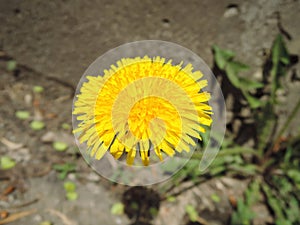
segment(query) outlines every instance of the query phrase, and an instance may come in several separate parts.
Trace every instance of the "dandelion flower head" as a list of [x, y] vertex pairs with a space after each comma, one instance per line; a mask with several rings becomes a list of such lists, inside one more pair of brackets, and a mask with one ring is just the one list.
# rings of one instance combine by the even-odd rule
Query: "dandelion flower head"
[[123, 58], [104, 72], [103, 76], [87, 76], [74, 103], [73, 113], [79, 122], [78, 127], [74, 131], [78, 136], [79, 142], [86, 143], [88, 154], [98, 160], [102, 158], [107, 151], [116, 159], [125, 158], [128, 165], [132, 165], [136, 156], [140, 156], [142, 162], [145, 166], [149, 165], [151, 156], [155, 155], [160, 161], [166, 156], [171, 157], [178, 153], [190, 151], [191, 146], [196, 146], [197, 139], [201, 139], [201, 134], [206, 132], [205, 127], [211, 125], [212, 121], [211, 117], [212, 109], [208, 102], [210, 98], [210, 94], [202, 89], [207, 85], [207, 80], [202, 79], [203, 75], [200, 71], [193, 71], [192, 65], [188, 64], [183, 67], [181, 63], [177, 65], [173, 65], [171, 60], [167, 61], [165, 58], [144, 56], [133, 58]]

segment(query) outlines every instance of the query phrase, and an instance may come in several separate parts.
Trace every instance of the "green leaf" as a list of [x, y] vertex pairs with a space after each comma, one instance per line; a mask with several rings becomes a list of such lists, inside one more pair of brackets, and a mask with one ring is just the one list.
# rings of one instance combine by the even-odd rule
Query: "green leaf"
[[[278, 181], [274, 181], [276, 182], [276, 184], [281, 191], [280, 191], [282, 195], [287, 195], [292, 191], [293, 187], [293, 186], [289, 180], [288, 181], [287, 177], [283, 177], [279, 178], [280, 177], [274, 177], [273, 179]], [[276, 178], [278, 179], [275, 179]]]
[[286, 72], [286, 66], [290, 64], [290, 60], [288, 51], [283, 40], [282, 36], [279, 34], [276, 38], [273, 44], [272, 49], [272, 65], [271, 74], [272, 78], [271, 91], [271, 97], [273, 102], [275, 102], [276, 92], [280, 87], [280, 77], [284, 76]]
[[289, 221], [288, 221], [285, 219], [276, 219], [275, 221], [275, 225], [294, 225]]
[[63, 171], [65, 167], [65, 164], [54, 164], [53, 166], [53, 170], [54, 169], [58, 171]]
[[168, 196], [167, 199], [167, 201], [171, 203], [176, 201], [176, 197], [172, 196]]
[[114, 205], [110, 208], [112, 209], [110, 210], [112, 215], [120, 215], [124, 214], [124, 207], [125, 207], [123, 203], [117, 202], [119, 203], [112, 204]]
[[250, 207], [246, 205], [242, 199], [238, 199], [237, 204], [237, 211], [234, 212], [231, 218], [231, 225], [249, 225], [251, 224], [251, 220], [255, 217], [255, 214], [251, 211]]
[[260, 82], [255, 81], [242, 77], [241, 76], [239, 81], [240, 83], [240, 88], [246, 90], [251, 90], [261, 88], [265, 85], [264, 84]]
[[233, 164], [227, 167], [230, 168], [230, 169], [246, 175], [255, 175], [257, 171], [257, 165], [251, 164], [241, 165]]
[[64, 188], [66, 192], [74, 192], [76, 189], [76, 184], [75, 183], [70, 181], [66, 181], [65, 183], [64, 181]]
[[150, 207], [149, 211], [152, 217], [153, 218], [157, 216], [158, 212], [157, 208], [153, 207]]
[[135, 202], [131, 202], [130, 207], [132, 210], [138, 210], [139, 208], [139, 204]]
[[31, 129], [36, 130], [34, 131], [42, 130], [45, 126], [44, 122], [40, 121], [32, 121], [30, 124]]
[[234, 144], [233, 138], [231, 135], [230, 137], [224, 138], [223, 142], [222, 143], [222, 149], [226, 148]]
[[210, 128], [211, 127], [205, 126], [202, 127], [207, 131], [204, 133], [198, 132], [202, 139], [201, 143], [200, 141], [200, 147], [201, 145], [202, 149], [206, 149], [205, 148], [207, 145], [210, 139], [210, 133], [211, 135]]
[[30, 113], [28, 111], [24, 111], [20, 110], [21, 111], [16, 111], [15, 115], [18, 119], [25, 120], [29, 118], [30, 117]]
[[67, 123], [63, 123], [61, 126], [63, 129], [68, 130], [70, 129], [70, 125]]
[[214, 167], [210, 168], [210, 171], [209, 171], [212, 176], [216, 176], [221, 174], [226, 171], [226, 167], [224, 166], [216, 166], [218, 167]]
[[11, 60], [7, 62], [7, 71], [11, 72], [15, 70], [17, 67], [17, 62], [15, 60]]
[[238, 62], [230, 61], [232, 62], [227, 63], [225, 69], [226, 74], [228, 78], [232, 85], [236, 87], [236, 88], [240, 88], [240, 78], [238, 77], [238, 73], [242, 71], [248, 70], [249, 68], [248, 66], [242, 63]]
[[58, 141], [57, 141], [53, 143], [53, 147], [55, 150], [60, 152], [65, 151], [68, 147], [68, 145], [66, 143]]
[[285, 64], [286, 65], [290, 63], [290, 60], [288, 51], [283, 40], [283, 39], [282, 35], [278, 34], [273, 44], [272, 51], [272, 62], [274, 65], [278, 65], [281, 62]]
[[289, 171], [288, 169], [287, 175], [296, 183], [300, 184], [300, 171], [296, 169], [290, 169]]
[[289, 145], [287, 148], [286, 152], [284, 156], [284, 165], [288, 165], [290, 162], [292, 156], [293, 150], [291, 146]]
[[199, 217], [198, 214], [198, 213], [194, 207], [195, 206], [189, 205], [188, 204], [185, 208], [186, 213], [188, 214], [190, 221], [195, 222], [197, 221]]
[[76, 165], [72, 163], [66, 163], [64, 164], [55, 164], [53, 165], [53, 169], [58, 170], [56, 171], [61, 171], [65, 170], [70, 171], [74, 171], [76, 169]]
[[217, 194], [213, 194], [210, 196], [212, 200], [213, 201], [216, 203], [218, 203], [222, 200], [221, 199]]
[[256, 180], [255, 179], [252, 183], [251, 182], [245, 192], [245, 201], [248, 206], [252, 206], [253, 205], [260, 200], [260, 185], [258, 181]]
[[214, 168], [212, 167], [224, 166], [226, 161], [226, 158], [224, 157], [218, 157], [212, 162], [211, 167]]
[[3, 156], [2, 158], [1, 156], [0, 165], [1, 169], [6, 170], [10, 169], [14, 167], [15, 167], [16, 163], [14, 160], [7, 156]]
[[252, 96], [249, 92], [245, 91], [243, 91], [243, 94], [249, 104], [250, 108], [255, 109], [261, 106], [262, 105], [262, 101], [258, 99], [257, 98]]
[[269, 142], [270, 136], [270, 134], [273, 129], [275, 125], [276, 120], [276, 116], [274, 112], [274, 107], [273, 105], [269, 100], [266, 105], [263, 107], [262, 108], [262, 112], [258, 114], [256, 114], [256, 118], [255, 119], [257, 126], [257, 130], [259, 131], [258, 140], [258, 149], [262, 156], [262, 153]]
[[49, 221], [44, 221], [39, 224], [40, 225], [54, 225]]
[[292, 196], [289, 201], [288, 204], [289, 206], [286, 211], [287, 216], [289, 221], [292, 222], [296, 222], [300, 221], [299, 207], [299, 203], [297, 199], [296, 198]]
[[235, 54], [232, 51], [228, 50], [224, 50], [219, 48], [218, 46], [214, 45], [213, 45], [212, 49], [213, 47], [215, 61], [219, 69], [224, 70], [225, 67], [227, 63], [228, 62], [233, 58]]
[[267, 197], [267, 202], [268, 204], [271, 208], [276, 216], [276, 218], [280, 220], [284, 220], [285, 219], [283, 211], [278, 200], [277, 201], [277, 196], [275, 196], [271, 193], [271, 189], [265, 184], [262, 184], [262, 186], [263, 190]]
[[243, 163], [243, 162], [242, 158], [238, 155], [226, 155], [228, 156], [224, 156], [224, 161], [225, 159], [226, 164], [232, 164], [230, 163], [239, 164]]
[[44, 91], [44, 88], [41, 86], [35, 86], [34, 85], [33, 90], [35, 93], [40, 93]]
[[68, 174], [68, 173], [73, 172], [75, 171], [76, 167], [77, 166], [71, 163], [66, 163], [64, 164], [57, 164], [53, 165], [53, 169], [55, 169], [55, 170], [60, 172], [60, 175], [59, 173], [58, 177], [63, 180], [64, 179], [65, 179]]
[[165, 163], [161, 164], [161, 169], [166, 173], [173, 173], [173, 172], [178, 170], [181, 164], [181, 163], [180, 159], [171, 158]]
[[67, 199], [71, 201], [77, 200], [78, 196], [79, 195], [75, 192], [67, 192], [66, 195]]
[[61, 171], [58, 176], [59, 179], [63, 180], [67, 177], [68, 173], [67, 171]]

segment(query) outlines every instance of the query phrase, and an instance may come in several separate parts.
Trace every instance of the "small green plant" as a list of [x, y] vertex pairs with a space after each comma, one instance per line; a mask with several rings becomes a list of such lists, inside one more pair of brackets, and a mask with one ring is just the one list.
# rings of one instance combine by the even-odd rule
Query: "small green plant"
[[[231, 224], [251, 224], [251, 220], [255, 217], [251, 210], [253, 203], [259, 200], [257, 193], [263, 193], [265, 202], [269, 206], [271, 213], [275, 216], [275, 225], [284, 224], [289, 225], [298, 224], [300, 221], [300, 217], [298, 212], [300, 199], [299, 188], [300, 174], [299, 170], [300, 166], [298, 156], [300, 137], [289, 138], [285, 141], [286, 145], [281, 144], [283, 135], [286, 130], [300, 108], [300, 99], [296, 104], [290, 115], [279, 131], [276, 132], [278, 117], [275, 113], [275, 105], [278, 104], [277, 96], [277, 92], [281, 87], [281, 78], [284, 77], [290, 65], [290, 57], [282, 36], [278, 35], [273, 44], [270, 57], [271, 67], [269, 73], [271, 78], [269, 83], [264, 86], [270, 86], [269, 98], [262, 101], [256, 97], [257, 91], [263, 87], [262, 83], [254, 81], [246, 80], [238, 76], [239, 72], [248, 68], [243, 64], [233, 60], [234, 53], [227, 50], [223, 50], [216, 46], [213, 47], [217, 67], [226, 75], [233, 86], [241, 91], [247, 101], [250, 108], [252, 108], [252, 114], [255, 121], [258, 135], [256, 149], [252, 149], [253, 153], [253, 160], [245, 160], [241, 157], [242, 168], [238, 160], [225, 168], [232, 170], [236, 169], [248, 177], [253, 177], [253, 182], [245, 192], [245, 200], [239, 199], [236, 211], [232, 214]], [[229, 146], [240, 148], [233, 143]], [[251, 165], [251, 161], [256, 161], [257, 163]], [[259, 177], [263, 177], [262, 181]]]
[[243, 200], [239, 199], [237, 202], [237, 209], [233, 214], [231, 220], [231, 224], [234, 225], [249, 225], [251, 224], [251, 220], [253, 219], [255, 215], [251, 210], [251, 209]]
[[33, 92], [36, 93], [42, 93], [44, 90], [45, 89], [41, 86], [34, 86], [33, 88]]
[[31, 122], [30, 125], [31, 129], [35, 131], [38, 131], [44, 129], [45, 125], [46, 124], [42, 121], [39, 121], [35, 120]]
[[24, 110], [19, 110], [21, 111], [16, 111], [15, 115], [18, 119], [22, 120], [26, 120], [30, 117], [30, 113], [29, 112]]
[[11, 60], [7, 62], [7, 71], [11, 72], [15, 70], [16, 70], [17, 66], [17, 62], [15, 60]]
[[60, 141], [55, 141], [53, 144], [53, 148], [57, 151], [62, 152], [67, 150], [68, 146], [69, 145], [65, 143]]
[[239, 225], [241, 224], [246, 225], [250, 225], [252, 220], [255, 216], [255, 215], [252, 210], [253, 205], [259, 201], [260, 201], [260, 186], [259, 182], [257, 180], [253, 180], [255, 181], [251, 182], [245, 192], [245, 199], [238, 199], [237, 204], [237, 208], [232, 215], [231, 220], [231, 224], [234, 225]]
[[194, 206], [190, 205], [187, 205], [185, 209], [187, 214], [188, 214], [190, 221], [194, 222], [198, 221], [199, 216], [197, 211]]
[[287, 68], [290, 64], [290, 57], [288, 51], [281, 35], [278, 35], [275, 40], [273, 44], [272, 51], [271, 59], [272, 63], [272, 68], [270, 73], [272, 82], [271, 83], [271, 102], [276, 103], [276, 93], [279, 88], [281, 88], [280, 79], [281, 77], [285, 76], [287, 69]]
[[62, 126], [61, 124], [62, 129], [67, 130], [68, 130], [72, 127], [67, 123], [62, 123]]
[[240, 62], [234, 60], [235, 53], [231, 52], [233, 51], [220, 49], [218, 46], [214, 45], [213, 48], [215, 59], [216, 64], [220, 70], [221, 70], [226, 73], [227, 76], [232, 85], [237, 88], [241, 90], [242, 93], [247, 100], [251, 108], [256, 108], [260, 106], [261, 106], [261, 102], [256, 98], [252, 95], [251, 96], [250, 91], [263, 87], [263, 83], [238, 76], [239, 72], [243, 71], [247, 71], [250, 67]]
[[114, 215], [120, 215], [124, 214], [124, 204], [120, 202], [113, 204], [113, 206], [111, 208], [111, 214]]
[[16, 163], [13, 159], [8, 156], [2, 156], [0, 160], [0, 168], [3, 170], [7, 170], [12, 168], [15, 167]]
[[168, 196], [167, 201], [171, 203], [176, 202], [176, 197], [172, 196]]
[[213, 201], [216, 203], [218, 203], [222, 200], [221, 199], [217, 194], [213, 194], [210, 196], [212, 200]]
[[59, 176], [58, 174], [59, 179], [65, 179], [68, 174], [76, 171], [76, 165], [72, 163], [66, 163], [64, 164], [57, 164], [53, 165], [53, 169], [59, 172]]
[[[299, 205], [300, 199], [300, 135], [288, 137], [283, 136], [300, 109], [300, 100], [297, 101], [294, 108], [281, 127], [277, 125], [278, 117], [275, 112], [275, 107], [279, 102], [277, 98], [277, 93], [281, 86], [281, 81], [290, 67], [291, 60], [282, 36], [278, 35], [274, 40], [269, 59], [270, 66], [266, 73], [272, 79], [264, 79], [264, 81], [256, 81], [245, 78], [239, 75], [239, 72], [249, 70], [248, 66], [234, 59], [235, 53], [229, 50], [224, 50], [217, 46], [213, 46], [215, 64], [218, 70], [226, 76], [236, 91], [240, 92], [244, 100], [241, 104], [241, 107], [250, 108], [251, 112], [250, 116], [253, 119], [256, 130], [254, 138], [258, 141], [253, 148], [242, 146], [235, 143], [233, 136], [226, 136], [226, 137], [216, 158], [205, 172], [199, 171], [199, 163], [202, 157], [202, 152], [197, 149], [190, 160], [178, 173], [173, 176], [171, 186], [163, 185], [161, 190], [164, 195], [166, 200], [171, 196], [176, 196], [189, 189], [189, 187], [174, 192], [173, 190], [183, 182], [193, 180], [191, 187], [213, 178], [225, 175], [243, 177], [251, 180], [245, 192], [243, 198], [238, 199], [236, 210], [232, 213], [231, 224], [251, 224], [256, 215], [253, 213], [252, 208], [255, 203], [266, 204], [271, 213], [274, 217], [275, 224], [295, 225], [300, 223]], [[188, 208], [187, 213], [194, 221], [197, 217], [195, 212], [192, 208]], [[167, 172], [177, 166], [173, 164], [166, 168], [164, 168]], [[263, 100], [259, 98], [261, 91], [268, 97]], [[213, 195], [211, 200], [217, 203], [220, 199]]]
[[39, 224], [40, 225], [52, 225], [54, 224], [49, 221], [44, 221]]
[[75, 183], [70, 181], [66, 181], [64, 184], [64, 188], [66, 192], [66, 198], [71, 201], [77, 200], [78, 196], [78, 193], [76, 191], [76, 185]]

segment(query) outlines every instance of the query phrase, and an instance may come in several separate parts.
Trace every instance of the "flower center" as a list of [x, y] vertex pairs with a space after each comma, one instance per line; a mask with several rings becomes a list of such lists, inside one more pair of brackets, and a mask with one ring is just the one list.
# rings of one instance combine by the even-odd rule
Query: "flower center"
[[181, 128], [180, 118], [177, 111], [171, 103], [162, 98], [153, 96], [149, 96], [142, 99], [136, 102], [129, 113], [128, 122], [130, 130], [136, 138], [141, 140], [157, 138], [163, 136], [166, 130], [172, 129], [180, 132]]

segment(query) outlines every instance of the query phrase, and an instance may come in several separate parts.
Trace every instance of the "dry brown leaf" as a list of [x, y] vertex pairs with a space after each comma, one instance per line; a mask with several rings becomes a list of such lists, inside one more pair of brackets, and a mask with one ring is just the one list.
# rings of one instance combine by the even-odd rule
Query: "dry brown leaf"
[[0, 211], [0, 222], [2, 218], [3, 219], [4, 219], [8, 217], [9, 213], [5, 210], [6, 211]]
[[235, 196], [233, 195], [229, 195], [228, 198], [230, 203], [233, 208], [236, 208], [237, 206], [237, 200]]
[[48, 119], [52, 119], [57, 117], [57, 114], [53, 113], [49, 113], [45, 115], [45, 118]]

